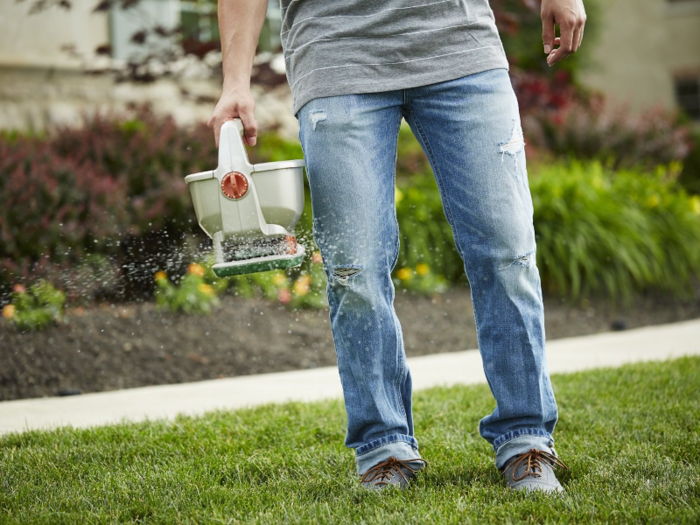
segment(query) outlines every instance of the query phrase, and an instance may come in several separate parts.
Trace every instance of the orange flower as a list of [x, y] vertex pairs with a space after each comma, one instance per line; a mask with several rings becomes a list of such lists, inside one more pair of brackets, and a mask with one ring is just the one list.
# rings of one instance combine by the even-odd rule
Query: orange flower
[[2, 316], [6, 319], [10, 319], [14, 317], [16, 313], [16, 309], [14, 305], [10, 304], [9, 304], [5, 306], [4, 305], [2, 312]]
[[21, 284], [17, 284], [13, 286], [13, 290], [15, 293], [22, 294], [26, 292], [26, 287]]
[[156, 281], [163, 281], [167, 279], [167, 274], [163, 271], [159, 271], [155, 273], [154, 277]]
[[319, 251], [317, 251], [313, 253], [312, 258], [312, 262], [316, 264], [322, 264], [323, 260], [321, 255]]
[[188, 267], [188, 273], [195, 275], [199, 277], [204, 277], [205, 273], [205, 268], [201, 265], [197, 263], [191, 263]]

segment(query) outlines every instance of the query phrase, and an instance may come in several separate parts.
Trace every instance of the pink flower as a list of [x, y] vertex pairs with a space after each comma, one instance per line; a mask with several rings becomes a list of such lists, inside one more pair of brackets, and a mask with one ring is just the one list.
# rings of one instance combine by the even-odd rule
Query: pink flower
[[291, 301], [292, 297], [291, 293], [288, 288], [283, 288], [278, 291], [278, 297], [279, 301], [283, 304], [287, 304]]

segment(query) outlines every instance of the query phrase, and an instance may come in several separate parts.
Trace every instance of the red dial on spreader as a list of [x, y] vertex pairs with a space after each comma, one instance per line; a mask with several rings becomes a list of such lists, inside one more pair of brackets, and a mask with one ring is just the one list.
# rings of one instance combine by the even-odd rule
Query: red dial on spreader
[[227, 198], [236, 200], [240, 199], [246, 195], [248, 190], [248, 182], [246, 177], [240, 172], [233, 171], [226, 174], [221, 181], [221, 188], [223, 193]]

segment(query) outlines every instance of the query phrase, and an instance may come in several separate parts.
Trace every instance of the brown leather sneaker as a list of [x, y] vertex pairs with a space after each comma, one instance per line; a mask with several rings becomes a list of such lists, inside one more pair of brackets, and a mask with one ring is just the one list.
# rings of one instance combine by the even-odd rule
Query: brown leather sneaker
[[535, 449], [531, 449], [530, 451], [513, 457], [507, 462], [502, 470], [509, 487], [515, 490], [524, 490], [529, 491], [538, 490], [551, 493], [561, 493], [565, 492], [554, 473], [554, 467], [569, 468], [554, 455], [547, 452]]
[[406, 487], [411, 479], [415, 478], [416, 473], [422, 469], [416, 468], [410, 464], [418, 462], [423, 464], [423, 468], [427, 465], [427, 461], [420, 458], [415, 458], [404, 460], [399, 460], [393, 456], [367, 470], [361, 477], [362, 486], [369, 489], [382, 489], [392, 485], [402, 489]]

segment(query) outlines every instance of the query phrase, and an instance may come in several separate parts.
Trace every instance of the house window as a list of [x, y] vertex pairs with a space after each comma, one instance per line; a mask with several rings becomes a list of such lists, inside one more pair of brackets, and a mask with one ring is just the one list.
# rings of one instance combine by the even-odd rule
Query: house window
[[145, 42], [134, 41], [140, 33], [149, 31], [158, 26], [170, 30], [180, 25], [180, 8], [178, 0], [140, 0], [137, 4], [129, 8], [114, 7], [110, 14], [110, 25], [112, 52], [114, 58], [126, 60], [141, 59], [149, 53], [160, 52], [171, 49], [174, 44], [173, 37], [160, 37], [149, 33]]
[[[153, 29], [159, 26], [169, 30], [180, 26], [182, 30], [182, 46], [186, 52], [202, 55], [211, 50], [219, 48], [219, 33], [216, 0], [140, 0], [136, 5], [127, 9], [116, 7], [111, 10], [110, 25], [113, 57], [126, 60], [141, 58], [150, 51], [167, 49], [177, 45], [175, 37], [159, 37], [153, 34]], [[277, 52], [281, 45], [280, 40], [281, 16], [279, 0], [268, 0], [267, 17], [261, 32], [259, 43], [259, 50]], [[144, 31], [149, 32], [146, 43], [133, 42], [133, 36]]]
[[185, 52], [202, 55], [211, 50], [219, 48], [219, 39], [220, 41], [217, 14], [217, 7], [216, 3], [210, 0], [196, 0], [194, 1], [181, 1], [180, 6], [182, 37], [182, 45]]
[[694, 16], [700, 13], [700, 0], [666, 0], [666, 10], [668, 15], [673, 17], [690, 16]]
[[[180, 0], [183, 38], [183, 45], [186, 51], [191, 51], [194, 47], [207, 50], [218, 48], [220, 39], [217, 15], [217, 4], [215, 0]], [[259, 40], [259, 50], [274, 52], [280, 49], [281, 43], [280, 37], [281, 17], [279, 0], [268, 0], [268, 7], [266, 20], [262, 28]]]
[[683, 77], [675, 79], [675, 92], [677, 104], [688, 116], [694, 120], [700, 120], [700, 76], [696, 77]]
[[281, 49], [281, 42], [280, 35], [282, 19], [279, 0], [268, 0], [267, 18], [261, 32], [258, 47], [258, 51], [276, 52]]

